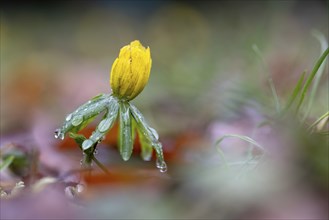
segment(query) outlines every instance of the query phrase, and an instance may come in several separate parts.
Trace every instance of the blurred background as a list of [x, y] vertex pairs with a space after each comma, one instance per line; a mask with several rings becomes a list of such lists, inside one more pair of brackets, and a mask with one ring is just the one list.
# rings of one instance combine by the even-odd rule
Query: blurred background
[[[328, 42], [328, 1], [234, 1], [61, 1], [47, 2], [29, 1], [25, 2], [5, 1], [1, 3], [1, 92], [0, 119], [2, 156], [15, 155], [15, 161], [5, 170], [1, 170], [0, 190], [7, 195], [22, 180], [26, 186], [15, 196], [1, 198], [1, 217], [5, 219], [27, 218], [135, 218], [258, 219], [270, 218], [281, 219], [328, 219], [328, 136], [308, 135], [306, 131], [297, 125], [294, 119], [258, 126], [275, 115], [275, 105], [267, 79], [270, 73], [282, 105], [286, 103], [304, 70], [310, 72], [321, 54], [321, 45], [313, 33], [319, 33]], [[100, 146], [96, 157], [113, 173], [108, 177], [95, 166], [91, 176], [80, 172], [80, 160], [82, 155], [76, 144], [67, 137], [63, 142], [54, 139], [54, 130], [60, 127], [66, 115], [98, 93], [110, 93], [109, 74], [113, 62], [118, 55], [120, 48], [136, 39], [150, 48], [153, 62], [149, 83], [143, 91], [133, 102], [143, 114], [151, 126], [158, 130], [168, 164], [168, 173], [162, 174], [155, 168], [154, 161], [144, 163], [139, 155], [137, 142], [134, 158], [127, 162], [122, 161], [116, 148], [116, 126]], [[328, 67], [326, 65], [306, 123], [310, 124], [328, 111]], [[254, 147], [251, 153], [254, 157], [248, 159], [249, 144], [239, 139], [230, 138], [221, 143], [223, 153], [214, 144], [225, 134], [237, 134], [251, 137], [264, 147], [266, 153]], [[95, 127], [97, 121], [83, 131], [88, 135]]]

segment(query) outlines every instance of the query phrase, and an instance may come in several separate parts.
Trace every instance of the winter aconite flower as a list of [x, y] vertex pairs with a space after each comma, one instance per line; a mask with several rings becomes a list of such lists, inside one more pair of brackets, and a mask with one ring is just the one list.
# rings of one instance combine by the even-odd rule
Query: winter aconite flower
[[[102, 141], [117, 119], [119, 120], [119, 137], [118, 146], [121, 156], [125, 161], [129, 159], [132, 153], [135, 134], [137, 130], [142, 147], [141, 155], [144, 160], [151, 160], [153, 148], [155, 150], [157, 159], [156, 165], [161, 172], [165, 172], [167, 168], [163, 156], [162, 146], [158, 139], [158, 135], [156, 131], [147, 124], [143, 116], [135, 106], [129, 102], [137, 96], [144, 88], [148, 81], [150, 73], [152, 62], [149, 48], [143, 47], [141, 43], [136, 40], [121, 49], [118, 57], [114, 62], [112, 66], [110, 78], [110, 83], [113, 93], [111, 94], [101, 94], [93, 98], [78, 108], [72, 113], [66, 116], [63, 126], [55, 131], [55, 138], [64, 139], [65, 135], [69, 132], [71, 137], [73, 137], [85, 154], [84, 162], [90, 164], [92, 160], [96, 160], [93, 154], [96, 149], [97, 144]], [[87, 138], [77, 133], [94, 119], [99, 113], [104, 113], [103, 118], [91, 136]]]
[[112, 66], [111, 74], [110, 79], [110, 84], [114, 95], [121, 99], [131, 100], [135, 98], [144, 88], [148, 81], [150, 73], [152, 62], [150, 52], [150, 47], [146, 48], [142, 46], [140, 42], [136, 40], [132, 42], [128, 45], [123, 47], [120, 51], [119, 57], [115, 60]]

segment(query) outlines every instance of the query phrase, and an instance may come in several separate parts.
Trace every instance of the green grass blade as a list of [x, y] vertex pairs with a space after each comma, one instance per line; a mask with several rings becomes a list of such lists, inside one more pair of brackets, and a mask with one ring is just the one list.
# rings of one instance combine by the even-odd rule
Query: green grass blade
[[329, 131], [325, 131], [321, 132], [318, 132], [318, 134], [322, 135], [329, 136]]
[[[315, 75], [313, 86], [312, 86], [309, 98], [309, 101], [304, 115], [302, 121], [305, 121], [309, 114], [313, 105], [314, 98], [320, 82], [320, 80], [324, 72], [326, 60], [324, 60], [318, 71], [318, 74]], [[328, 44], [326, 39], [324, 35], [322, 33], [313, 31], [313, 34], [318, 40], [320, 42], [321, 46], [321, 53], [322, 53], [328, 48]]]
[[302, 105], [305, 98], [305, 96], [313, 80], [319, 69], [321, 65], [324, 61], [326, 57], [327, 57], [329, 52], [329, 48], [327, 48], [317, 61], [311, 73], [307, 79], [305, 84], [302, 90], [301, 96], [300, 98], [295, 112], [297, 116], [301, 106]]
[[0, 164], [0, 171], [3, 170], [9, 166], [10, 166], [10, 165], [13, 161], [15, 157], [16, 156], [12, 155], [8, 157]]
[[245, 141], [251, 144], [252, 144], [257, 147], [264, 152], [265, 152], [265, 151], [264, 147], [263, 147], [254, 140], [251, 138], [247, 136], [240, 135], [234, 134], [225, 134], [227, 135], [223, 135], [215, 144], [216, 146], [220, 144], [224, 139], [229, 138], [237, 138]]
[[216, 149], [219, 154], [219, 155], [223, 161], [225, 169], [226, 168], [230, 167], [229, 166], [224, 153], [222, 149], [220, 148], [219, 143], [216, 143]]
[[308, 130], [311, 131], [315, 126], [321, 122], [324, 118], [329, 117], [329, 111], [328, 111], [320, 117], [313, 123], [308, 127]]
[[271, 76], [270, 75], [268, 68], [266, 66], [265, 61], [261, 52], [257, 46], [257, 45], [254, 44], [252, 47], [252, 48], [261, 61], [263, 68], [267, 75], [267, 79], [270, 87], [275, 104], [276, 112], [279, 113], [280, 113], [281, 109], [281, 107], [277, 93]]
[[301, 76], [296, 85], [291, 96], [290, 96], [289, 100], [282, 113], [283, 113], [283, 114], [287, 112], [295, 101], [300, 93], [300, 92], [302, 88], [306, 72], [307, 71], [304, 71]]

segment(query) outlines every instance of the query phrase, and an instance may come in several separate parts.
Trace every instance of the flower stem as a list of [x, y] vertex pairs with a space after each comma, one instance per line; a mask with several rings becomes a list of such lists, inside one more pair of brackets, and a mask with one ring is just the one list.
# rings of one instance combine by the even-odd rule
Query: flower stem
[[101, 170], [107, 174], [110, 175], [110, 173], [108, 169], [93, 155], [92, 154], [92, 159]]

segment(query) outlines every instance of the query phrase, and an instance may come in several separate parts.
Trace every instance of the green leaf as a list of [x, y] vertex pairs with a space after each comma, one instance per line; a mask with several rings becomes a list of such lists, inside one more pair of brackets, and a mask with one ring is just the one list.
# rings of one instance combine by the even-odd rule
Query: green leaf
[[119, 150], [123, 160], [128, 161], [132, 153], [133, 147], [132, 130], [131, 117], [129, 108], [129, 104], [126, 102], [121, 102], [119, 103], [120, 107], [120, 112], [119, 110], [120, 119], [119, 126], [120, 124], [119, 133]]
[[140, 112], [134, 105], [130, 104], [130, 107], [131, 113], [136, 122], [137, 126], [137, 127], [144, 136], [148, 139], [150, 143], [157, 143], [159, 137], [156, 131], [147, 124], [145, 119], [143, 115]]
[[92, 101], [96, 101], [101, 99], [104, 98], [105, 95], [103, 94], [99, 94], [90, 99]]
[[151, 145], [155, 150], [156, 151], [157, 161], [157, 168], [159, 168], [161, 173], [162, 172], [166, 172], [167, 168], [167, 166], [164, 160], [162, 145], [159, 141], [159, 137], [158, 134], [155, 129], [151, 128], [146, 122], [145, 118], [144, 117], [134, 105], [130, 103], [130, 108], [131, 114], [135, 121], [136, 121], [137, 129], [141, 136], [145, 138], [145, 140], [143, 140], [145, 148], [146, 158], [147, 158], [147, 154], [146, 152], [149, 151], [147, 144]]
[[317, 125], [324, 120], [325, 120], [326, 117], [328, 122], [329, 112], [328, 110], [326, 113], [321, 116], [313, 123], [309, 126], [308, 130], [310, 131]]
[[272, 94], [275, 104], [277, 114], [278, 113], [280, 113], [281, 109], [281, 107], [277, 93], [271, 76], [269, 71], [265, 63], [265, 61], [261, 52], [257, 46], [257, 45], [254, 44], [252, 47], [252, 48], [256, 54], [259, 58], [262, 64], [264, 72], [267, 74], [267, 78], [269, 85], [271, 89]]
[[0, 165], [0, 171], [4, 170], [5, 169], [9, 166], [10, 166], [10, 165], [13, 161], [15, 157], [14, 155], [11, 155], [6, 158], [4, 160]]
[[[90, 139], [85, 139], [82, 141], [80, 146], [85, 153], [92, 152], [93, 152], [94, 148], [93, 147], [95, 146], [101, 141], [108, 131], [113, 125], [117, 118], [119, 106], [117, 99], [113, 98], [111, 98], [107, 100], [106, 106], [107, 112], [104, 116], [102, 121], [99, 124], [96, 129], [89, 138]], [[90, 122], [88, 121], [84, 121], [81, 126], [85, 126]], [[88, 120], [92, 120], [95, 118], [91, 118]], [[77, 130], [82, 128], [78, 127]], [[98, 115], [94, 116], [95, 117]]]
[[60, 130], [60, 134], [64, 136], [67, 132], [71, 132], [76, 133], [81, 130], [85, 127], [97, 117], [97, 115], [106, 110], [109, 100], [114, 99], [113, 97], [107, 94], [102, 94], [95, 97], [82, 105], [76, 110], [72, 113], [67, 116], [65, 121], [61, 129]]
[[84, 119], [81, 123], [80, 125], [73, 127], [72, 127], [70, 131], [73, 133], [78, 133], [80, 131], [93, 121], [97, 116], [97, 115], [94, 116], [88, 119]]
[[86, 139], [87, 138], [83, 135], [70, 132], [69, 134], [70, 138], [74, 139], [75, 141], [79, 146], [81, 149], [82, 144]]
[[307, 71], [304, 71], [301, 76], [296, 85], [290, 98], [289, 99], [289, 100], [285, 108], [282, 113], [283, 114], [287, 112], [297, 98], [300, 93], [300, 92], [302, 88], [306, 72]]
[[139, 140], [141, 147], [141, 157], [142, 157], [144, 161], [150, 161], [152, 157], [153, 148], [151, 144], [147, 138], [142, 134], [138, 128], [136, 120], [132, 117], [132, 132], [133, 140], [135, 140], [136, 135], [136, 131], [138, 134]]
[[141, 157], [146, 161], [150, 161], [152, 157], [153, 149], [152, 145], [151, 144], [147, 138], [138, 130], [137, 129], [138, 133], [141, 146]]
[[220, 146], [219, 145], [224, 139], [229, 138], [238, 138], [247, 142], [251, 144], [252, 144], [260, 149], [264, 154], [265, 150], [264, 147], [263, 147], [254, 140], [251, 138], [247, 136], [240, 135], [234, 134], [227, 134], [223, 136], [215, 143], [216, 146]]
[[312, 82], [320, 67], [325, 60], [325, 59], [328, 55], [329, 51], [329, 48], [327, 48], [317, 61], [314, 67], [306, 81], [306, 82], [302, 90], [301, 96], [300, 98], [295, 112], [297, 116], [301, 106], [302, 105], [306, 94]]
[[[314, 79], [314, 81], [310, 92], [309, 99], [302, 121], [305, 121], [309, 114], [313, 106], [313, 102], [322, 76], [324, 72], [326, 59], [324, 60], [322, 64], [320, 66]], [[318, 39], [321, 45], [321, 53], [325, 52], [326, 48], [328, 48], [328, 44], [326, 38], [322, 33], [315, 31], [313, 31], [313, 35]]]

